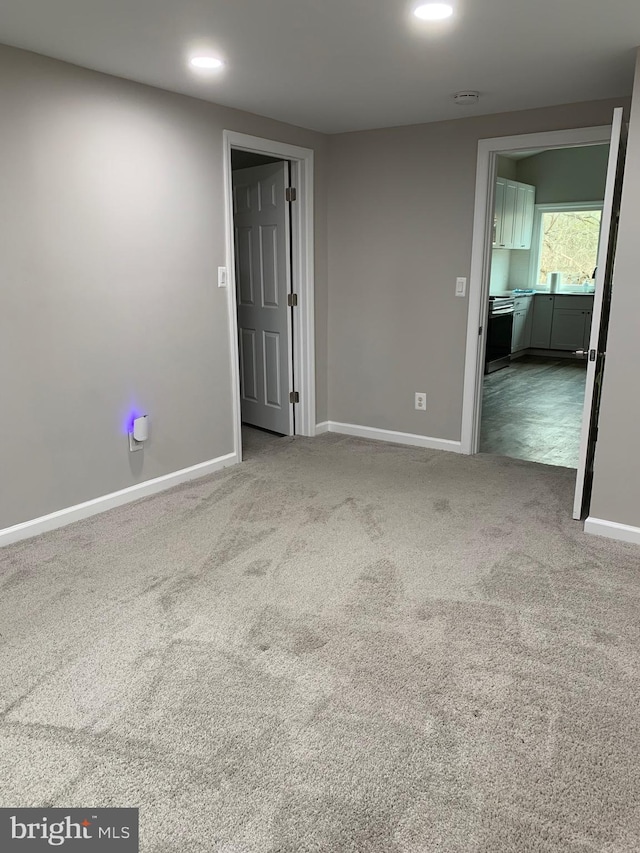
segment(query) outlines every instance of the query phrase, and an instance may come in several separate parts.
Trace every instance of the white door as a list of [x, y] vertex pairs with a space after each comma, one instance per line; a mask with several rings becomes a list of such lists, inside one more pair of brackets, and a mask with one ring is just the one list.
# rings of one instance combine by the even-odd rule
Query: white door
[[614, 261], [626, 145], [626, 129], [623, 125], [623, 108], [615, 108], [613, 117], [607, 176], [602, 214], [592, 320], [588, 352], [587, 372], [580, 448], [573, 513], [574, 519], [580, 519], [588, 506], [591, 490], [601, 390], [605, 356]]
[[293, 406], [289, 401], [289, 393], [292, 389], [291, 314], [287, 301], [290, 290], [290, 238], [288, 203], [285, 197], [287, 182], [286, 163], [280, 162], [234, 171], [232, 176], [233, 190], [236, 277], [239, 339], [241, 416], [243, 422], [286, 435], [293, 435]]

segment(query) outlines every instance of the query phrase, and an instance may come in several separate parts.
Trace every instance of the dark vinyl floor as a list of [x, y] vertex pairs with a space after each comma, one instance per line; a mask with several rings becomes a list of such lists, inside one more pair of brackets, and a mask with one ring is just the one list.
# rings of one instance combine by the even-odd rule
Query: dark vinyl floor
[[510, 366], [484, 377], [480, 451], [500, 455], [566, 467], [577, 468], [586, 374], [586, 362], [567, 359], [551, 359], [532, 356], [525, 356], [513, 361]]
[[244, 460], [255, 458], [265, 453], [269, 453], [276, 449], [280, 449], [293, 440], [293, 438], [288, 436], [284, 436], [252, 426], [243, 422], [241, 427], [242, 433], [242, 454]]

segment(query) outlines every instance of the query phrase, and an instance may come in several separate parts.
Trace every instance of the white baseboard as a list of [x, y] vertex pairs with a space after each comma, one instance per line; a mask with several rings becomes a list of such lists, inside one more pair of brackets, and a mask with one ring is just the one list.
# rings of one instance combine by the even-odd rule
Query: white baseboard
[[640, 527], [633, 526], [591, 517], [587, 517], [584, 526], [584, 532], [591, 534], [610, 538], [635, 544], [640, 544]]
[[420, 435], [350, 424], [328, 421], [328, 431], [343, 434], [364, 438], [419, 447], [462, 453], [462, 442]]
[[237, 454], [232, 453], [146, 481], [83, 503], [57, 511], [47, 515], [0, 530], [0, 547], [55, 529], [136, 500], [152, 495], [193, 479], [214, 473], [237, 462]]
[[329, 432], [329, 427], [330, 421], [326, 421], [316, 424], [315, 431], [315, 436], [319, 435]]

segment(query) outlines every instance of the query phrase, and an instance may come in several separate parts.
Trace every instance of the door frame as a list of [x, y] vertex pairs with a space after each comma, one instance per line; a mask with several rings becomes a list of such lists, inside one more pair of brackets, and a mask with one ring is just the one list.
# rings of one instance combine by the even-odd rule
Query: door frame
[[237, 303], [235, 268], [235, 246], [233, 222], [233, 201], [231, 155], [232, 148], [290, 161], [291, 167], [291, 185], [296, 188], [297, 198], [291, 210], [291, 271], [293, 287], [298, 296], [298, 306], [293, 312], [292, 328], [293, 336], [293, 367], [299, 399], [295, 420], [295, 434], [314, 437], [316, 433], [314, 287], [314, 150], [224, 129], [223, 138], [227, 292], [233, 409], [234, 448], [238, 461], [242, 461], [242, 452], [239, 351], [238, 346]]
[[506, 152], [573, 147], [580, 147], [609, 143], [611, 135], [611, 125], [600, 126], [482, 139], [478, 142], [472, 247], [469, 287], [461, 436], [461, 452], [469, 455], [476, 454], [479, 448], [483, 377], [484, 373], [483, 357], [486, 343], [486, 333], [492, 245], [492, 220], [498, 155]]

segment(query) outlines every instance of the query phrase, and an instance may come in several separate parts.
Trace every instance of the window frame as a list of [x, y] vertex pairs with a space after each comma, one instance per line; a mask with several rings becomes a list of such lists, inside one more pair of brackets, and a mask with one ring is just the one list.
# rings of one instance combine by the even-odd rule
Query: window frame
[[[542, 292], [549, 292], [549, 285], [539, 285], [538, 276], [542, 245], [542, 230], [541, 226], [543, 214], [557, 212], [581, 212], [593, 210], [603, 211], [603, 200], [598, 201], [534, 204], [534, 218], [528, 275], [529, 287]], [[582, 292], [582, 285], [569, 285], [557, 292]]]

